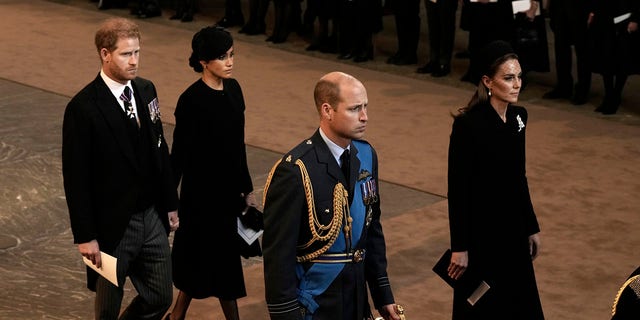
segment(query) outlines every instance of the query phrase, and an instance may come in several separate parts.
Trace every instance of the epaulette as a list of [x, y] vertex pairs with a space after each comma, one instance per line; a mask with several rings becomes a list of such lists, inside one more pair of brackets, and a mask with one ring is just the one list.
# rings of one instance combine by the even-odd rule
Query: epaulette
[[283, 160], [284, 161], [289, 163], [293, 163], [300, 158], [305, 154], [310, 151], [313, 147], [313, 143], [310, 139], [306, 139], [295, 147], [288, 153], [284, 155]]
[[295, 147], [288, 153], [286, 154], [273, 165], [267, 177], [265, 185], [263, 189], [263, 204], [265, 203], [267, 192], [271, 182], [271, 179], [277, 167], [283, 162], [284, 162], [290, 165], [296, 165], [296, 161], [301, 157], [307, 152], [311, 150], [313, 146], [311, 139], [306, 139]]

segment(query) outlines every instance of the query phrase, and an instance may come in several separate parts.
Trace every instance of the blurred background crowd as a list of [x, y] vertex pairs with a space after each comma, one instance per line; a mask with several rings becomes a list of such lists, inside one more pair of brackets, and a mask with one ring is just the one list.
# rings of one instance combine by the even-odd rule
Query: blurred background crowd
[[[387, 21], [392, 21], [396, 36], [393, 53], [383, 58], [387, 64], [401, 66], [416, 65], [414, 72], [421, 74], [429, 74], [435, 78], [451, 76], [452, 64], [455, 59], [468, 59], [467, 69], [459, 81], [477, 84], [480, 79], [474, 63], [478, 51], [486, 44], [495, 40], [505, 40], [512, 44], [519, 56], [523, 71], [523, 90], [529, 83], [527, 75], [532, 72], [541, 73], [555, 72], [555, 84], [540, 98], [565, 100], [574, 105], [587, 104], [592, 86], [602, 86], [604, 94], [599, 98], [594, 111], [607, 115], [615, 114], [623, 102], [622, 95], [629, 76], [640, 73], [640, 40], [638, 25], [640, 2], [633, 0], [359, 0], [219, 0], [224, 7], [223, 15], [212, 19], [211, 24], [227, 28], [237, 27], [239, 33], [251, 36], [264, 36], [266, 41], [276, 44], [286, 43], [292, 34], [308, 42], [304, 50], [334, 55], [336, 59], [361, 63], [373, 60], [376, 53], [376, 35], [389, 26]], [[190, 23], [197, 14], [207, 8], [213, 0], [89, 0], [97, 3], [97, 9], [126, 8], [138, 18], [164, 17]], [[454, 53], [456, 33], [466, 32], [468, 41], [465, 49]], [[425, 57], [418, 48], [420, 43], [426, 43]], [[597, 81], [592, 81], [592, 74], [599, 74]], [[427, 32], [420, 32], [426, 26]]]

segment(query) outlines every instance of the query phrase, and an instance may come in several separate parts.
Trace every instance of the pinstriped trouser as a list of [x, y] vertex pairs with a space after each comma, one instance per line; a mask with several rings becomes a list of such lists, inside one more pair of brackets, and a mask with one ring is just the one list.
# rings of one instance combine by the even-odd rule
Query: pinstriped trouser
[[95, 319], [118, 319], [123, 297], [123, 287], [128, 275], [138, 294], [123, 313], [120, 319], [161, 319], [172, 303], [172, 296], [173, 292], [170, 250], [167, 234], [155, 208], [151, 207], [146, 210], [133, 215], [122, 239], [114, 252], [114, 256], [118, 258], [117, 269], [119, 287], [115, 286], [103, 277], [99, 277], [96, 286]]

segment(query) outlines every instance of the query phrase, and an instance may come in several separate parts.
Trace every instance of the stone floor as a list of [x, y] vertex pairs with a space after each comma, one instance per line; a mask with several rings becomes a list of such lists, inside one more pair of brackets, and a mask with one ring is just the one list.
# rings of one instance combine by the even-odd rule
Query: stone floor
[[[405, 305], [410, 319], [450, 319], [451, 291], [430, 269], [448, 244], [446, 189], [446, 156], [451, 120], [448, 113], [466, 102], [474, 87], [457, 80], [465, 68], [464, 61], [457, 61], [452, 76], [441, 80], [415, 74], [412, 67], [387, 66], [383, 60], [392, 49], [389, 31], [381, 35], [376, 60], [362, 64], [346, 63], [326, 55], [304, 52], [304, 41], [294, 36], [289, 43], [280, 46], [265, 43], [262, 36], [250, 37], [234, 33], [237, 56], [234, 76], [242, 83], [246, 104], [248, 157], [256, 191], [260, 193], [270, 167], [281, 154], [313, 132], [318, 120], [312, 105], [312, 88], [318, 78], [327, 71], [340, 70], [356, 75], [368, 87], [371, 123], [366, 135], [380, 155], [383, 220], [388, 246], [389, 270], [397, 301]], [[3, 18], [0, 22], [0, 115], [0, 293], [0, 319], [91, 319], [93, 294], [85, 289], [83, 265], [71, 236], [62, 185], [60, 152], [62, 115], [69, 99], [97, 74], [99, 64], [92, 42], [95, 30], [102, 19], [112, 15], [129, 16], [126, 10], [97, 11], [91, 2], [80, 0], [0, 0]], [[640, 189], [640, 123], [637, 78], [633, 78], [625, 92], [625, 105], [619, 114], [607, 117], [591, 112], [601, 94], [595, 81], [590, 103], [582, 107], [538, 98], [552, 83], [552, 74], [537, 75], [519, 99], [530, 111], [527, 169], [532, 195], [542, 229], [543, 248], [535, 263], [542, 301], [548, 319], [607, 319], [616, 289], [638, 265]], [[187, 24], [168, 20], [168, 15], [139, 22], [143, 32], [141, 76], [152, 79], [158, 87], [167, 137], [171, 137], [173, 108], [180, 92], [198, 77], [185, 65], [192, 33], [210, 22], [220, 13], [219, 9], [197, 17], [196, 21]], [[248, 297], [239, 300], [242, 319], [267, 320], [261, 258], [244, 260]], [[215, 298], [194, 301], [188, 315], [190, 319], [223, 319]], [[126, 286], [127, 301], [135, 292]], [[460, 49], [465, 39], [456, 39]]]

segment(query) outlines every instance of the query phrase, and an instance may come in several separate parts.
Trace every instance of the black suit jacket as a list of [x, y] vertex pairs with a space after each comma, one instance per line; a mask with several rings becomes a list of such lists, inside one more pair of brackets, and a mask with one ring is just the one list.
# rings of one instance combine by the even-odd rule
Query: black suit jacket
[[[137, 202], [144, 186], [152, 186], [153, 202], [168, 233], [169, 229], [167, 212], [177, 210], [177, 192], [172, 180], [168, 149], [160, 120], [152, 121], [148, 107], [152, 101], [157, 102], [157, 95], [153, 83], [145, 79], [137, 78], [131, 81], [135, 97], [142, 130], [147, 130], [149, 143], [139, 148], [149, 148], [151, 161], [143, 164], [138, 160], [122, 114], [121, 106], [99, 74], [95, 80], [82, 89], [67, 105], [64, 116], [63, 129], [62, 162], [65, 193], [69, 211], [71, 226], [75, 243], [85, 243], [97, 238], [101, 251], [109, 253], [117, 246], [129, 222], [131, 215], [139, 210]], [[150, 172], [151, 181], [140, 181], [141, 171]]]

